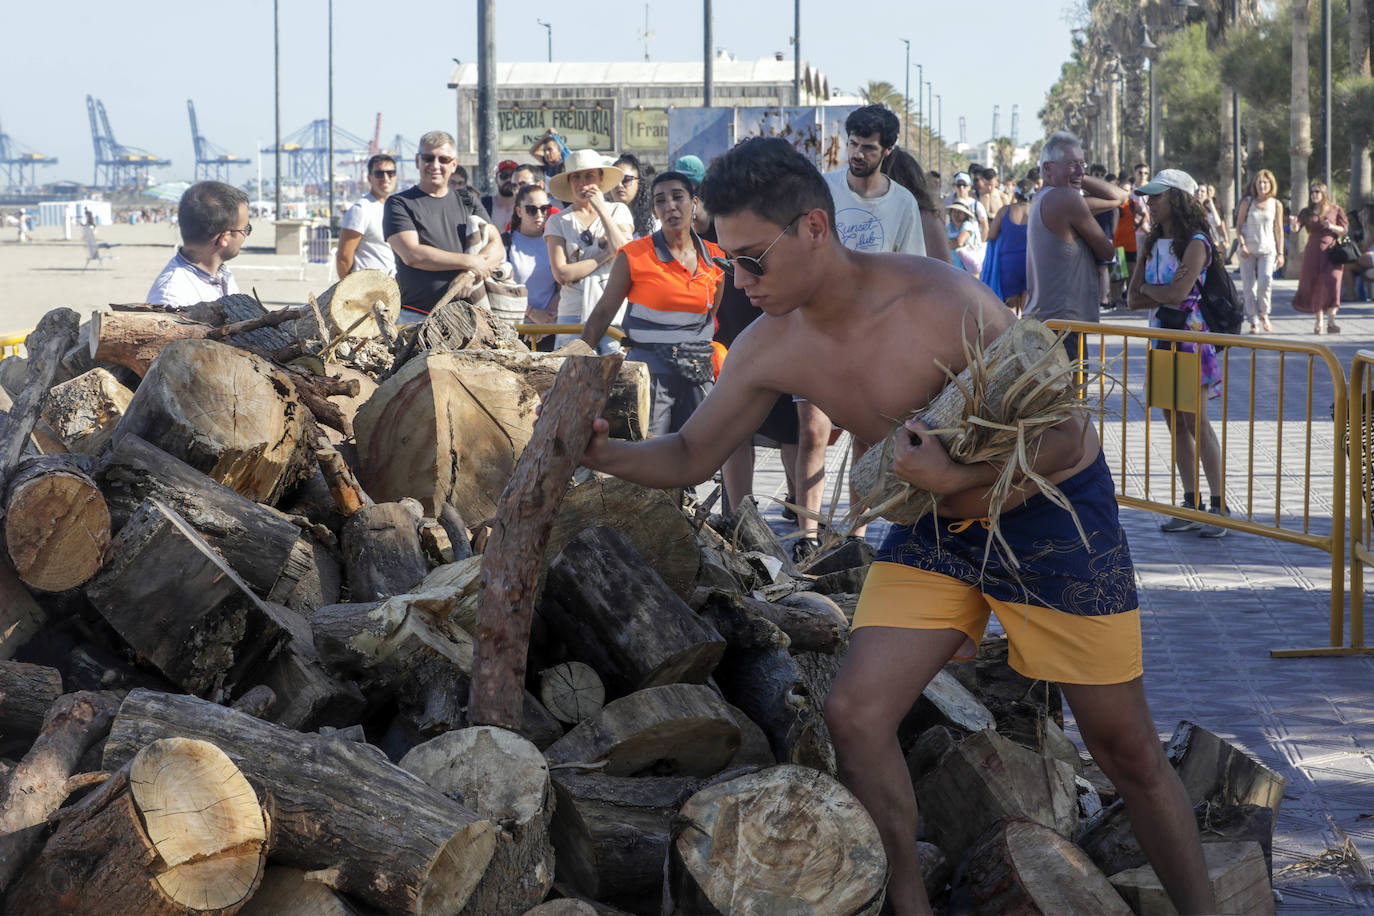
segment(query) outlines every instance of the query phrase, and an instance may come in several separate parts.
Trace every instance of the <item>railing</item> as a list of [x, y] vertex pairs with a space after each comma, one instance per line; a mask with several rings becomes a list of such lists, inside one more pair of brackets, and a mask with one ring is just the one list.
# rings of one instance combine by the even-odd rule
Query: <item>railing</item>
[[[1049, 326], [1079, 333], [1079, 352], [1089, 369], [1087, 397], [1095, 398], [1099, 434], [1110, 456], [1114, 454], [1118, 504], [1318, 549], [1330, 555], [1330, 618], [1328, 647], [1274, 650], [1274, 656], [1364, 654], [1362, 611], [1352, 604], [1351, 641], [1345, 641], [1346, 455], [1343, 441], [1350, 401], [1344, 370], [1327, 346], [1255, 336], [1225, 335], [1054, 321]], [[1217, 355], [1217, 421], [1212, 423], [1220, 453], [1216, 488], [1230, 516], [1179, 505], [1179, 442], [1174, 430], [1181, 416], [1198, 415], [1198, 405], [1213, 401], [1198, 354], [1150, 345], [1152, 341], [1225, 346]], [[1154, 441], [1151, 408], [1158, 407], [1170, 417], [1167, 453], [1161, 457]], [[1202, 483], [1204, 463], [1201, 447], [1183, 462], [1190, 478]], [[1331, 401], [1330, 422], [1313, 407], [1319, 395]], [[1259, 443], [1256, 434], [1273, 425], [1272, 442]], [[1169, 481], [1166, 491], [1158, 481], [1160, 456]], [[1264, 403], [1270, 416], [1259, 417], [1256, 402]], [[1228, 487], [1229, 480], [1241, 473], [1241, 485]]]
[[1349, 524], [1350, 531], [1351, 647], [1364, 648], [1363, 616], [1364, 604], [1364, 566], [1374, 562], [1374, 515], [1371, 509], [1371, 499], [1374, 495], [1374, 371], [1374, 351], [1359, 350], [1353, 360], [1349, 388], [1350, 433], [1345, 444], [1350, 465]]
[[25, 341], [31, 329], [0, 336], [0, 360], [13, 356], [22, 355], [20, 351], [24, 346]]

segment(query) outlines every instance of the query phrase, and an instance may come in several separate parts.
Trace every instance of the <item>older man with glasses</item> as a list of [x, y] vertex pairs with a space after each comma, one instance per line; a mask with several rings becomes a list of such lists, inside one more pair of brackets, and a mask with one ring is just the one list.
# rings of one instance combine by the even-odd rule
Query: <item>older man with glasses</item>
[[[431, 131], [421, 136], [416, 161], [421, 176], [415, 186], [390, 196], [385, 203], [383, 232], [397, 259], [396, 276], [401, 293], [402, 323], [421, 321], [439, 301], [460, 272], [471, 270], [484, 280], [504, 260], [504, 249], [498, 233], [484, 231], [485, 220], [468, 204], [464, 195], [450, 189], [449, 180], [457, 167], [455, 142], [445, 131]], [[468, 253], [470, 238], [485, 236], [487, 241], [472, 253]]]
[[183, 193], [178, 208], [178, 224], [183, 243], [155, 280], [147, 296], [147, 303], [184, 307], [238, 293], [239, 289], [226, 263], [236, 257], [252, 231], [248, 210], [248, 195], [241, 190], [221, 182], [207, 181], [194, 184]]
[[383, 236], [383, 222], [385, 202], [395, 190], [397, 177], [397, 166], [394, 158], [386, 154], [376, 154], [367, 161], [367, 174], [369, 192], [353, 204], [343, 217], [336, 262], [338, 276], [342, 278], [355, 270], [376, 269], [395, 277], [396, 269], [395, 255]]

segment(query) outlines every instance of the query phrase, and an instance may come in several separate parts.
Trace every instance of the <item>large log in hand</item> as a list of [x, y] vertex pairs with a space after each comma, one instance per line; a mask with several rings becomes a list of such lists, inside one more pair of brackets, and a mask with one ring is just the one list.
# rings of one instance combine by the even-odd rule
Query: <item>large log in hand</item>
[[603, 406], [623, 356], [570, 358], [565, 362], [547, 397], [532, 437], [521, 455], [502, 496], [483, 558], [476, 638], [478, 642], [469, 712], [470, 722], [513, 728], [519, 727], [530, 630], [540, 565], [558, 503], [592, 435], [592, 425]]

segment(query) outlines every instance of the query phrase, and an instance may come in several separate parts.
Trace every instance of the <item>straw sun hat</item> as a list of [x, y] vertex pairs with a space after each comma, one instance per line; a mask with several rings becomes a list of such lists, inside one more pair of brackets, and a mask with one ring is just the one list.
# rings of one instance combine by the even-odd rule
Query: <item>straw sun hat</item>
[[570, 153], [564, 161], [564, 170], [549, 181], [548, 191], [553, 197], [563, 201], [573, 201], [573, 195], [569, 176], [575, 172], [597, 169], [602, 170], [602, 179], [598, 187], [605, 194], [618, 185], [624, 176], [623, 170], [609, 164], [601, 154], [591, 149], [583, 149]]

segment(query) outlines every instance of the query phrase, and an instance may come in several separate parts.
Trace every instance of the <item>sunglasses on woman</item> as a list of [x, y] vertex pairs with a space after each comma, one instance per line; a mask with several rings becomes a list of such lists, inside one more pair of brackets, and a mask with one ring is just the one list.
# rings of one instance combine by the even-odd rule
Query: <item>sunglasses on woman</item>
[[[593, 244], [595, 237], [589, 229], [585, 229], [580, 233], [579, 238], [583, 245], [589, 247]], [[598, 247], [603, 249], [607, 247], [607, 240], [601, 239], [598, 243]]]
[[532, 217], [541, 214], [546, 215], [550, 212], [552, 205], [547, 203], [543, 205], [523, 205], [523, 209], [525, 214]]
[[765, 268], [762, 262], [771, 249], [805, 212], [796, 215], [787, 223], [779, 234], [758, 257], [740, 256], [729, 258], [716, 256], [711, 259], [717, 266], [732, 274], [737, 266], [755, 276], [764, 276]]

